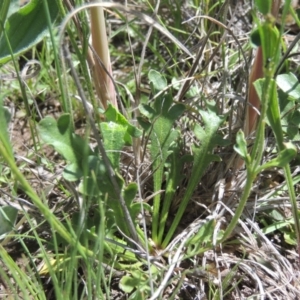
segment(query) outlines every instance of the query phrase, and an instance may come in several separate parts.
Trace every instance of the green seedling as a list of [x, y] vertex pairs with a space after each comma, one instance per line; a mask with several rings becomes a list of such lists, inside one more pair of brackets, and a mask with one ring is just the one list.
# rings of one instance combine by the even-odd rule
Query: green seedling
[[[255, 35], [259, 34], [259, 42], [261, 46], [259, 50], [259, 59], [263, 64], [254, 65], [254, 73], [264, 74], [265, 78], [259, 88], [255, 87], [254, 81], [250, 79], [250, 90], [253, 90], [254, 101], [249, 95], [249, 100], [253, 106], [258, 107], [260, 106], [260, 115], [257, 126], [255, 143], [250, 154], [247, 154], [245, 136], [240, 132], [237, 134], [237, 142], [234, 149], [240, 154], [245, 161], [246, 165], [247, 177], [246, 184], [239, 204], [232, 219], [223, 236], [222, 241], [226, 240], [235, 227], [243, 211], [245, 205], [250, 193], [253, 182], [258, 174], [257, 171], [260, 164], [263, 153], [265, 133], [265, 127], [268, 107], [271, 96], [274, 92], [273, 76], [275, 72], [275, 66], [274, 62], [279, 60], [279, 53], [280, 37], [278, 32], [272, 20], [267, 19], [264, 23], [260, 24], [256, 30]], [[248, 118], [245, 133], [247, 136], [254, 130], [254, 126], [257, 117], [256, 112], [253, 115], [249, 110], [248, 117], [251, 113], [251, 123]], [[253, 75], [255, 80], [262, 76]]]
[[187, 257], [192, 257], [199, 254], [204, 252], [207, 249], [211, 248], [212, 246], [213, 235], [215, 227], [215, 220], [212, 219], [207, 222], [201, 226], [200, 230], [192, 237], [186, 242], [187, 246]]
[[[154, 192], [161, 190], [163, 179], [166, 179], [166, 190], [163, 204], [161, 204], [161, 197], [160, 192], [154, 196], [153, 210], [152, 237], [154, 242], [164, 248], [168, 245], [182, 217], [190, 198], [205, 172], [211, 162], [221, 160], [218, 156], [213, 154], [213, 149], [218, 145], [226, 145], [229, 143], [223, 140], [217, 133], [217, 131], [226, 118], [219, 117], [213, 104], [207, 103], [207, 111], [202, 110], [199, 112], [202, 117], [204, 124], [204, 128], [196, 124], [194, 132], [200, 142], [200, 146], [193, 145], [193, 155], [180, 158], [179, 153], [180, 149], [178, 131], [173, 129], [174, 124], [183, 112], [185, 107], [181, 104], [172, 105], [172, 98], [170, 94], [161, 92], [167, 87], [167, 83], [164, 77], [157, 72], [151, 71], [149, 77], [151, 83], [153, 94], [159, 93], [152, 107], [148, 105], [143, 105], [140, 107], [141, 113], [148, 117], [148, 123], [141, 118], [140, 123], [149, 135], [150, 141], [150, 152], [153, 163], [153, 170]], [[184, 164], [188, 160], [193, 161], [193, 166], [191, 175], [186, 192], [179, 206], [179, 209], [170, 228], [165, 233], [165, 225], [169, 213], [169, 209], [177, 187], [182, 179], [180, 174]], [[166, 162], [168, 162], [169, 170], [165, 178], [165, 170]], [[164, 234], [167, 235], [163, 241]]]
[[190, 179], [187, 186], [186, 191], [180, 204], [178, 211], [166, 236], [163, 242], [163, 247], [167, 246], [173, 235], [183, 215], [189, 201], [193, 193], [210, 164], [215, 161], [221, 161], [220, 157], [212, 153], [214, 149], [217, 145], [223, 146], [228, 145], [229, 142], [223, 139], [217, 132], [218, 130], [225, 120], [224, 116], [218, 116], [215, 105], [211, 103], [207, 103], [207, 111], [201, 110], [199, 112], [203, 120], [204, 128], [197, 124], [196, 123], [194, 131], [195, 135], [200, 142], [200, 146], [194, 145], [192, 146], [193, 164]]
[[[295, 230], [297, 238], [299, 257], [300, 255], [300, 221], [298, 217], [298, 212], [296, 199], [292, 179], [289, 162], [294, 158], [297, 152], [294, 146], [290, 143], [284, 143], [284, 139], [281, 121], [278, 97], [275, 80], [273, 79], [276, 69], [276, 64], [279, 60], [280, 40], [280, 35], [278, 31], [274, 26], [274, 20], [266, 18], [266, 21], [258, 26], [257, 30], [261, 47], [260, 53], [263, 63], [260, 68], [264, 67], [263, 71], [264, 79], [256, 80], [253, 84], [255, 91], [255, 96], [259, 101], [261, 107], [261, 111], [257, 129], [256, 139], [251, 154], [247, 154], [246, 147], [246, 143], [243, 136], [240, 132], [237, 137], [237, 143], [235, 147], [236, 151], [242, 156], [246, 163], [247, 175], [246, 185], [239, 204], [233, 218], [223, 236], [222, 241], [225, 241], [235, 227], [242, 212], [251, 190], [252, 183], [260, 171], [268, 167], [277, 166], [283, 168], [291, 201], [293, 217], [295, 222]], [[278, 152], [277, 157], [261, 166], [260, 163], [263, 151], [264, 134], [266, 121], [268, 121], [275, 135]], [[297, 93], [297, 85], [294, 79], [292, 83], [292, 87], [285, 82], [285, 78], [281, 78], [280, 83], [286, 91]]]
[[161, 212], [159, 220], [159, 234], [158, 239], [161, 241], [165, 232], [165, 227], [168, 217], [171, 205], [178, 187], [182, 181], [184, 177], [182, 174], [184, 163], [191, 162], [194, 158], [190, 155], [180, 156], [181, 146], [180, 142], [171, 144], [170, 149], [169, 149], [171, 153], [168, 158], [168, 161], [166, 165], [167, 170], [165, 174], [166, 174], [166, 183], [165, 194], [164, 198]]
[[158, 269], [153, 265], [151, 268], [152, 279], [149, 279], [149, 278], [145, 272], [140, 269], [129, 271], [129, 275], [126, 275], [122, 277], [120, 281], [119, 286], [123, 291], [129, 294], [130, 293], [129, 299], [136, 300], [141, 300], [149, 297], [151, 291], [150, 288], [149, 280], [156, 280], [158, 276]]
[[[82, 194], [92, 198], [99, 197], [103, 200], [105, 199], [108, 206], [107, 216], [110, 221], [114, 223], [125, 233], [129, 235], [124, 214], [118, 202], [118, 194], [110, 180], [109, 173], [103, 160], [96, 152], [92, 151], [87, 142], [73, 132], [73, 126], [69, 114], [64, 114], [59, 118], [57, 122], [52, 118], [48, 117], [42, 120], [39, 125], [39, 131], [42, 139], [48, 144], [53, 146], [69, 163], [64, 170], [64, 177], [70, 181], [82, 180], [79, 186], [79, 190]], [[110, 106], [107, 111], [107, 116], [110, 121], [101, 123], [101, 127], [104, 141], [103, 143], [112, 167], [117, 173], [120, 163], [120, 152], [124, 146], [126, 140], [129, 144], [131, 140], [130, 134], [136, 137], [141, 134], [139, 130], [134, 128], [114, 107]], [[123, 178], [118, 175], [118, 184], [130, 213], [133, 221], [140, 210], [140, 205], [133, 202], [137, 192], [137, 185], [132, 183], [125, 187]]]
[[[169, 150], [171, 145], [179, 136], [179, 132], [173, 129], [173, 125], [183, 112], [185, 108], [183, 104], [172, 105], [172, 95], [169, 93], [161, 93], [167, 86], [166, 79], [158, 72], [151, 70], [149, 73], [149, 78], [153, 94], [160, 93], [160, 95], [156, 98], [152, 108], [150, 105], [140, 105], [140, 112], [148, 118], [149, 122], [143, 122], [143, 119], [139, 118], [140, 123], [149, 135], [150, 141], [150, 153], [153, 164], [153, 172], [154, 192], [158, 192], [161, 189], [164, 176], [164, 171], [166, 160], [170, 154]], [[159, 211], [161, 206], [161, 196], [159, 192], [154, 196], [153, 211], [152, 234], [153, 241], [157, 244], [161, 244], [158, 236], [162, 237], [159, 233], [160, 215]]]

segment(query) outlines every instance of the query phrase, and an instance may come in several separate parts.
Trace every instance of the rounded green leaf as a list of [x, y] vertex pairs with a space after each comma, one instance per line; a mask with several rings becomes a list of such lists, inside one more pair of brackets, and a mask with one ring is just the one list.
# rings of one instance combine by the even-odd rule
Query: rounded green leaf
[[167, 87], [167, 82], [164, 76], [160, 73], [154, 70], [150, 70], [148, 74], [149, 81], [152, 83], [154, 89], [154, 93], [156, 91], [161, 91]]
[[130, 276], [123, 276], [119, 283], [119, 285], [120, 289], [124, 291], [126, 293], [131, 293], [135, 287], [139, 284], [140, 280], [136, 278], [134, 278]]

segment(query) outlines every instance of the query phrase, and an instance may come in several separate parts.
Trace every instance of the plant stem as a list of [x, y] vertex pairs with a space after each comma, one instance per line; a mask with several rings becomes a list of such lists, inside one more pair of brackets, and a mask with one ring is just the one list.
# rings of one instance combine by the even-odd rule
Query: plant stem
[[246, 203], [250, 194], [253, 182], [256, 176], [256, 173], [251, 170], [247, 169], [247, 178], [245, 187], [239, 204], [234, 214], [232, 219], [224, 233], [224, 234], [220, 242], [224, 242], [231, 234], [235, 228], [244, 209]]
[[299, 218], [297, 202], [292, 178], [289, 164], [288, 164], [284, 167], [284, 171], [287, 185], [290, 198], [290, 200], [292, 207], [292, 211], [293, 217], [295, 224], [295, 229], [297, 240], [298, 255], [299, 261], [300, 263], [300, 218]]

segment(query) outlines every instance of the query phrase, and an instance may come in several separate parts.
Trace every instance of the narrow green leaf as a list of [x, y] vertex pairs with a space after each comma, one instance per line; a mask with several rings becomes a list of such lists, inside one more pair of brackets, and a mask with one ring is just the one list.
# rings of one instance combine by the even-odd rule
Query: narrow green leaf
[[99, 125], [101, 126], [101, 131], [103, 135], [103, 144], [107, 154], [108, 158], [109, 158], [113, 168], [118, 170], [120, 166], [120, 152], [123, 148], [125, 143], [124, 138], [125, 135], [127, 130], [126, 126], [120, 125], [116, 123], [112, 122], [106, 123], [108, 122], [103, 122]]
[[[259, 28], [260, 36], [261, 40], [261, 44], [263, 52], [264, 66], [266, 74], [264, 74], [272, 77], [271, 74], [273, 75], [275, 63], [276, 62], [278, 61], [280, 53], [280, 36], [278, 30], [274, 25], [275, 24], [271, 21], [265, 21]], [[270, 74], [268, 73], [271, 72]]]
[[3, 146], [5, 150], [10, 157], [10, 158], [14, 159], [13, 151], [11, 145], [8, 132], [7, 130], [8, 126], [8, 122], [10, 118], [10, 114], [6, 108], [4, 106], [2, 97], [0, 97], [0, 142]]
[[131, 136], [136, 138], [141, 136], [143, 132], [136, 127], [129, 123], [129, 122], [115, 107], [110, 104], [109, 105], [106, 111], [105, 110], [105, 115], [108, 121], [114, 122], [125, 127], [127, 132]]
[[284, 149], [283, 142], [283, 133], [281, 123], [280, 111], [279, 106], [276, 85], [275, 81], [272, 79], [270, 82], [270, 101], [268, 106], [267, 113], [268, 120], [270, 124], [275, 135], [279, 150], [283, 150]]
[[289, 218], [291, 219], [286, 219], [282, 221], [275, 222], [270, 225], [267, 226], [261, 229], [263, 234], [269, 234], [275, 231], [290, 225], [293, 224], [293, 219]]
[[218, 145], [217, 142], [222, 139], [219, 137], [216, 138], [217, 132], [222, 123], [224, 122], [225, 118], [224, 116], [218, 116], [216, 112], [216, 107], [210, 103], [210, 105], [207, 105], [207, 111], [200, 110], [200, 113], [203, 119], [205, 127], [201, 128], [197, 123], [194, 131], [196, 136], [200, 142], [200, 146], [193, 145], [192, 148], [194, 159], [192, 170], [190, 178], [184, 197], [181, 202], [177, 213], [165, 238], [163, 242], [162, 247], [164, 247], [168, 244], [176, 229], [183, 215], [187, 205], [190, 200], [195, 189], [198, 185], [201, 179], [207, 168], [211, 162], [217, 160], [221, 160], [217, 156], [212, 153], [214, 148]]
[[[185, 106], [181, 104], [177, 104], [173, 105], [173, 99], [171, 94], [162, 94], [154, 100], [153, 108], [147, 105], [141, 106], [141, 112], [148, 116], [152, 123], [149, 131], [151, 144], [150, 145], [150, 151], [151, 159], [153, 162], [153, 167], [154, 175], [153, 173], [154, 192], [160, 191], [164, 174], [164, 165], [170, 153], [169, 150], [171, 144], [176, 140], [179, 135], [179, 132], [173, 129], [174, 122], [178, 119], [185, 109]], [[158, 234], [159, 215], [160, 207], [160, 192], [154, 196], [153, 213], [153, 220], [152, 224], [153, 226], [152, 231], [153, 239], [156, 243], [160, 243], [157, 238]], [[149, 76], [155, 77], [159, 78], [164, 82], [160, 75], [156, 74], [158, 72], [152, 72]], [[157, 82], [155, 87], [162, 87], [164, 84], [159, 85]]]
[[234, 149], [245, 161], [248, 165], [250, 162], [250, 155], [248, 154], [247, 143], [245, 139], [244, 132], [241, 130], [239, 130], [236, 137], [236, 144], [234, 145]]
[[291, 143], [285, 143], [284, 146], [286, 147], [284, 150], [280, 151], [279, 155], [275, 158], [267, 162], [261, 166], [257, 169], [257, 173], [261, 172], [261, 171], [271, 167], [283, 167], [287, 165], [290, 161], [296, 157], [297, 153], [297, 149], [295, 145]]
[[212, 243], [213, 236], [215, 225], [215, 220], [212, 219], [202, 225], [198, 232], [192, 237], [187, 241], [188, 250], [187, 253], [189, 255], [195, 255], [208, 243]]

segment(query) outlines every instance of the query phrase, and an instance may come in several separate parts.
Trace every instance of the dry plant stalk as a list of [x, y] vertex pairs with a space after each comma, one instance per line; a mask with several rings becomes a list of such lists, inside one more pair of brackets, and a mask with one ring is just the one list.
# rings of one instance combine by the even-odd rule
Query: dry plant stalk
[[[116, 93], [114, 85], [112, 79], [112, 71], [106, 31], [105, 21], [103, 7], [91, 7], [91, 29], [92, 45], [94, 49], [96, 54], [91, 58], [92, 68], [95, 86], [97, 94], [104, 109], [108, 108], [108, 103], [110, 103], [116, 108], [118, 108], [116, 97]], [[102, 60], [100, 65], [99, 60]], [[108, 72], [110, 75], [109, 77]]]
[[248, 137], [251, 133], [255, 131], [258, 117], [258, 113], [260, 106], [260, 101], [259, 96], [258, 96], [253, 83], [257, 80], [261, 78], [263, 78], [264, 73], [263, 68], [263, 56], [262, 49], [263, 48], [259, 47], [256, 54], [250, 75], [249, 80], [249, 85], [248, 100], [250, 104], [247, 107], [246, 117], [246, 121], [244, 131], [246, 136]]
[[[93, 76], [96, 92], [101, 104], [105, 110], [110, 102], [117, 110], [118, 107], [115, 88], [112, 79], [112, 71], [106, 29], [103, 7], [94, 5], [89, 7], [87, 3], [86, 8], [90, 7], [91, 13], [91, 30], [92, 46], [94, 50], [88, 49], [87, 54], [87, 60]], [[87, 38], [83, 35], [83, 31], [79, 20], [75, 12], [73, 13], [72, 18], [77, 29], [79, 37], [82, 41]], [[69, 0], [64, 0], [64, 3], [69, 12], [74, 11], [74, 7]], [[98, 1], [101, 3], [101, 0]]]

